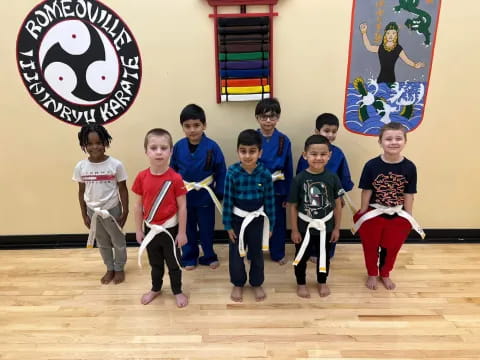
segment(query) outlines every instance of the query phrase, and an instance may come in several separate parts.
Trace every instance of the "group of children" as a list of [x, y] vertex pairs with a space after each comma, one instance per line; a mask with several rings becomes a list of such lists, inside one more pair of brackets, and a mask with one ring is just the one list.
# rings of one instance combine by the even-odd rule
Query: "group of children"
[[[232, 285], [231, 299], [236, 302], [243, 301], [243, 289], [248, 279], [258, 302], [267, 297], [262, 287], [264, 280], [264, 252], [269, 250], [271, 259], [281, 265], [285, 264], [286, 208], [290, 209], [291, 241], [295, 244], [295, 273], [298, 297], [310, 297], [306, 281], [307, 260], [315, 261], [319, 295], [323, 297], [330, 293], [327, 283], [330, 264], [339, 237], [344, 194], [353, 188], [347, 161], [342, 151], [332, 144], [339, 128], [338, 119], [332, 114], [322, 114], [317, 118], [315, 134], [308, 137], [297, 166], [297, 175], [293, 176], [291, 143], [288, 137], [276, 129], [282, 110], [277, 99], [262, 99], [256, 106], [255, 117], [260, 126], [259, 130], [247, 129], [238, 134], [237, 151], [239, 161], [226, 169], [224, 157], [218, 144], [206, 136], [206, 117], [202, 108], [194, 104], [187, 105], [180, 114], [180, 123], [186, 136], [174, 145], [168, 131], [158, 128], [150, 130], [145, 136], [144, 147], [150, 166], [138, 174], [133, 183], [136, 240], [141, 245], [139, 254], [146, 248], [151, 268], [152, 288], [140, 298], [143, 304], [148, 304], [159, 295], [163, 284], [164, 262], [167, 266], [172, 290], [178, 307], [186, 306], [189, 299], [182, 293], [181, 269], [192, 270], [201, 264], [216, 270], [220, 263], [213, 247], [215, 213], [216, 209], [222, 214], [223, 224], [229, 238], [229, 272]], [[406, 130], [400, 123], [389, 123], [382, 128], [379, 139], [383, 154], [367, 162], [360, 178], [361, 208], [354, 215], [354, 231], [358, 230], [362, 242], [368, 275], [366, 286], [376, 290], [378, 274], [387, 290], [396, 287], [389, 276], [400, 248], [412, 228], [422, 232], [412, 216], [413, 195], [416, 191], [416, 166], [401, 154], [406, 142]], [[112, 281], [117, 284], [125, 280], [126, 244], [122, 229], [128, 214], [127, 174], [121, 162], [105, 154], [105, 149], [110, 145], [111, 137], [102, 125], [84, 125], [78, 135], [80, 146], [89, 156], [75, 166], [73, 179], [79, 183], [79, 201], [84, 223], [90, 229], [88, 245], [93, 246], [95, 238], [107, 270], [101, 281], [104, 285]], [[244, 257], [249, 260], [249, 272], [247, 277]], [[204, 254], [199, 254], [199, 243]]]

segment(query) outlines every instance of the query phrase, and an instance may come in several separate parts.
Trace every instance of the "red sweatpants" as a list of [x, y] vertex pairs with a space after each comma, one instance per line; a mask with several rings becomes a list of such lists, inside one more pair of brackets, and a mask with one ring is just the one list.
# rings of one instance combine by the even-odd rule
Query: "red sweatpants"
[[[408, 220], [400, 216], [396, 216], [392, 218], [378, 216], [364, 222], [358, 231], [360, 236], [363, 248], [366, 268], [369, 276], [378, 276], [379, 272], [381, 277], [389, 277], [389, 273], [393, 269], [397, 255], [401, 247], [407, 238], [411, 230], [411, 225]], [[362, 214], [358, 215], [358, 211], [353, 218], [355, 222]], [[381, 257], [379, 265], [379, 250], [381, 247]]]

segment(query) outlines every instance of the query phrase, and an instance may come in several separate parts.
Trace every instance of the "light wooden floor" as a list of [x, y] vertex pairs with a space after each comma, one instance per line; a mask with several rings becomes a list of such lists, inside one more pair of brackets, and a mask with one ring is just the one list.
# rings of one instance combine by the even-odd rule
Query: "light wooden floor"
[[[190, 306], [184, 310], [175, 307], [167, 279], [164, 295], [145, 307], [139, 303], [140, 295], [149, 288], [149, 268], [145, 257], [142, 271], [136, 265], [137, 248], [130, 248], [126, 283], [119, 285], [101, 285], [98, 280], [104, 270], [97, 249], [0, 251], [0, 359], [308, 359], [480, 359], [480, 244], [440, 245], [415, 244], [404, 246], [397, 262], [397, 269], [392, 275], [399, 288], [391, 293], [383, 288], [371, 292], [363, 286], [365, 272], [360, 245], [339, 244], [329, 280], [332, 295], [324, 300], [315, 293], [313, 268], [309, 265], [309, 277], [312, 299], [299, 299], [295, 294], [295, 283], [291, 264], [281, 267], [267, 260], [265, 289], [269, 298], [263, 303], [255, 303], [251, 289], [246, 288], [243, 305], [230, 302], [226, 245], [216, 245], [222, 264], [216, 271], [206, 268], [184, 273], [184, 290], [190, 297]], [[293, 247], [288, 245], [288, 254], [292, 255]]]

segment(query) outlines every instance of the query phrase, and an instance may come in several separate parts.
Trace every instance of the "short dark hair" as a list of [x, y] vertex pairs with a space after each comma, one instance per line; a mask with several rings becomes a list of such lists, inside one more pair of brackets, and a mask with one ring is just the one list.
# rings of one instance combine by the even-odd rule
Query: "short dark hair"
[[149, 136], [164, 136], [168, 138], [170, 147], [171, 149], [173, 146], [173, 141], [170, 133], [166, 130], [162, 128], [154, 128], [150, 130], [149, 130], [145, 136], [144, 141], [144, 149], [147, 150]]
[[311, 145], [318, 144], [326, 144], [330, 151], [330, 142], [325, 136], [316, 134], [308, 137], [305, 142], [304, 149], [305, 152], [308, 151], [308, 150]]
[[339, 121], [337, 117], [334, 114], [330, 113], [321, 113], [316, 119], [316, 125], [315, 125], [317, 130], [321, 130], [321, 128], [325, 125], [336, 126], [338, 129], [339, 125]]
[[380, 129], [379, 136], [379, 140], [381, 140], [385, 131], [390, 130], [400, 130], [403, 132], [405, 139], [406, 142], [407, 138], [407, 129], [405, 126], [398, 122], [390, 122], [390, 123], [383, 125], [384, 126]]
[[101, 125], [95, 123], [93, 124], [89, 124], [83, 125], [78, 134], [79, 145], [84, 152], [86, 151], [86, 147], [88, 143], [88, 135], [91, 133], [97, 133], [102, 143], [105, 147], [109, 147], [111, 142], [112, 138], [106, 129]]
[[205, 126], [206, 122], [206, 116], [204, 110], [199, 106], [195, 104], [189, 104], [184, 107], [180, 114], [180, 122], [182, 125], [185, 121], [190, 120], [200, 120]]
[[275, 113], [276, 115], [280, 115], [281, 113], [281, 107], [279, 102], [278, 99], [274, 98], [267, 98], [259, 101], [256, 106], [255, 111], [255, 116], [261, 115], [265, 114], [269, 112]]
[[248, 146], [257, 146], [260, 151], [262, 148], [262, 139], [260, 134], [256, 130], [250, 129], [246, 129], [241, 132], [238, 136], [237, 145], [237, 150], [241, 145]]

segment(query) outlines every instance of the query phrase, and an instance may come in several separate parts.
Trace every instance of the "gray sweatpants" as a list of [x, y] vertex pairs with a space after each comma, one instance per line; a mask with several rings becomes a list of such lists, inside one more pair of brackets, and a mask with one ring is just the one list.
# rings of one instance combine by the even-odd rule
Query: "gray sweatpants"
[[[101, 216], [97, 216], [96, 238], [97, 246], [108, 271], [124, 271], [124, 266], [127, 260], [126, 241], [125, 236], [118, 228], [112, 218], [103, 219]], [[121, 204], [120, 203], [113, 208], [108, 210], [111, 215], [117, 219], [121, 216], [122, 210]], [[94, 211], [87, 207], [87, 215], [91, 218]]]

